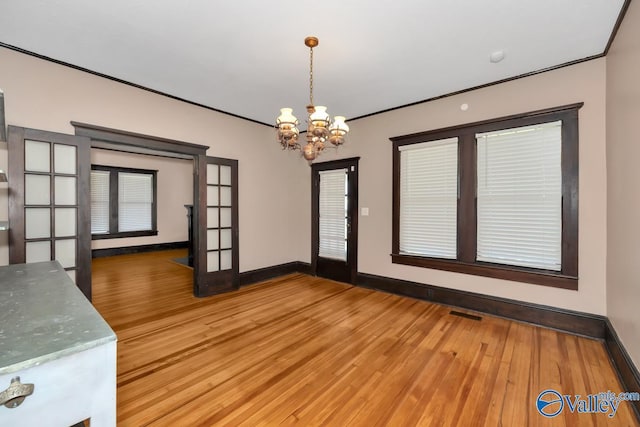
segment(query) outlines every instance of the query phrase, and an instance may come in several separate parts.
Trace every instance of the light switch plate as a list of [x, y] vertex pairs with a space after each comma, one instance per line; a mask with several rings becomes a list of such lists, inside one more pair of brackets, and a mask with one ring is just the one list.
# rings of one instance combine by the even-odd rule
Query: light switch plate
[[367, 207], [362, 207], [361, 210], [361, 215], [364, 216], [369, 216], [369, 208]]

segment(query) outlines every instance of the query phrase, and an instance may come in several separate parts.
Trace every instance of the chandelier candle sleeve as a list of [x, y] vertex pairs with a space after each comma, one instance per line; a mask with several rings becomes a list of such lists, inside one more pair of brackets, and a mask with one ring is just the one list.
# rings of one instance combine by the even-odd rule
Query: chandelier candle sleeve
[[298, 122], [291, 108], [282, 108], [276, 121], [277, 133], [277, 138], [283, 149], [297, 150], [301, 149], [303, 157], [310, 162], [316, 159], [319, 154], [324, 150], [326, 141], [337, 147], [345, 142], [344, 136], [349, 132], [349, 127], [345, 122], [345, 116], [336, 116], [332, 121], [327, 111], [327, 106], [313, 106], [313, 48], [319, 44], [318, 38], [310, 36], [305, 39], [305, 44], [310, 50], [310, 56], [309, 91], [310, 103], [307, 107], [308, 116], [307, 121], [306, 143], [303, 148], [298, 142], [299, 132], [297, 127]]

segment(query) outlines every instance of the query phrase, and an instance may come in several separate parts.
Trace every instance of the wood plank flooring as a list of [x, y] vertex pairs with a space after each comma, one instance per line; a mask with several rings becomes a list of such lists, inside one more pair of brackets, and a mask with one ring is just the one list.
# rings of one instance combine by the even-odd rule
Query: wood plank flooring
[[628, 403], [622, 403], [613, 419], [601, 414], [576, 414], [566, 410], [550, 420], [539, 415], [534, 404], [539, 393], [546, 389], [583, 395], [607, 391], [622, 391], [601, 342], [483, 315], [481, 321], [450, 315], [451, 308], [299, 274], [275, 279], [234, 292], [204, 299], [192, 297], [191, 270], [170, 261], [186, 254], [180, 250], [94, 259], [93, 264], [93, 303], [118, 334], [118, 426], [194, 426], [229, 425], [266, 426], [270, 425], [395, 426], [638, 426]]

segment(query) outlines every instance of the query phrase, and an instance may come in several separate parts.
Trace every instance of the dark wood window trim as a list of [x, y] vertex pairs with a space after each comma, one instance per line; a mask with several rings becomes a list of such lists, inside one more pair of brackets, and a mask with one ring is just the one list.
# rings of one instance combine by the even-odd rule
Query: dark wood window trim
[[[119, 167], [99, 165], [92, 165], [91, 170], [97, 170], [109, 172], [109, 193], [109, 233], [103, 234], [92, 234], [92, 240], [96, 240], [122, 238], [132, 237], [153, 236], [158, 235], [157, 226], [157, 170], [152, 170], [132, 168]], [[118, 232], [118, 174], [120, 172], [152, 175], [153, 196], [152, 209], [152, 230], [147, 230], [122, 232]]]
[[[391, 138], [393, 145], [393, 197], [392, 262], [401, 264], [456, 272], [574, 290], [578, 289], [578, 112], [584, 103], [577, 103], [556, 108], [541, 110], [463, 125]], [[560, 272], [488, 263], [476, 261], [476, 142], [475, 135], [478, 133], [550, 122], [562, 120], [562, 268]], [[458, 178], [459, 186], [457, 236], [457, 259], [451, 260], [400, 254], [400, 146], [424, 142], [457, 136], [459, 141], [458, 160], [459, 167]]]

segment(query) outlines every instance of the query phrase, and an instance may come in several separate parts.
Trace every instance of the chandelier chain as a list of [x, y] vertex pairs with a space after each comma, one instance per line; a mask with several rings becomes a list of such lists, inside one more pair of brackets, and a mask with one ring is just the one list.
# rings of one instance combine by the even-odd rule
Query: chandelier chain
[[313, 98], [313, 49], [314, 48], [310, 47], [310, 71], [309, 75], [310, 81], [310, 105], [314, 105]]

